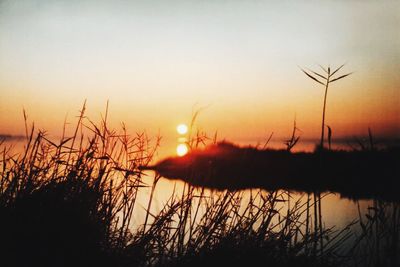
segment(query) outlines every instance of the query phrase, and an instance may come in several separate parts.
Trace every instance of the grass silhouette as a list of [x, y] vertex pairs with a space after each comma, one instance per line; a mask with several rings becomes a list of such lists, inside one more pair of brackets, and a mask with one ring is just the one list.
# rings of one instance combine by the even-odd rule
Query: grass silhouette
[[[149, 166], [159, 143], [159, 137], [152, 141], [145, 133], [128, 134], [124, 124], [118, 132], [107, 127], [107, 113], [98, 125], [85, 116], [85, 104], [80, 113], [74, 135], [70, 137], [62, 136], [59, 142], [50, 141], [42, 131], [35, 132], [33, 125], [27, 132], [27, 141], [24, 152], [11, 156], [6, 148], [2, 149], [0, 171], [0, 254], [2, 266], [201, 266], [219, 266], [229, 264], [233, 266], [254, 265], [260, 262], [275, 266], [336, 266], [346, 264], [353, 252], [360, 252], [359, 246], [369, 235], [370, 224], [363, 223], [367, 230], [350, 250], [343, 251], [343, 244], [355, 235], [347, 228], [338, 231], [332, 228], [312, 230], [311, 217], [317, 215], [310, 212], [317, 202], [300, 200], [290, 203], [290, 195], [285, 191], [250, 190], [250, 198], [245, 197], [245, 191], [235, 190], [224, 190], [220, 192], [208, 192], [203, 188], [186, 183], [181, 191], [174, 192], [158, 213], [151, 212], [151, 208], [154, 197], [150, 197], [144, 221], [134, 231], [132, 227], [132, 216], [142, 208], [138, 203], [138, 192], [148, 185], [144, 182], [141, 167]], [[194, 153], [206, 141], [205, 135], [198, 133], [189, 140]], [[156, 177], [151, 186], [151, 193], [156, 189], [160, 177]], [[315, 245], [324, 242], [324, 250], [317, 250]], [[288, 151], [276, 151], [277, 155], [288, 155]], [[398, 229], [398, 222], [393, 222], [393, 229]], [[199, 173], [188, 173], [193, 178]]]

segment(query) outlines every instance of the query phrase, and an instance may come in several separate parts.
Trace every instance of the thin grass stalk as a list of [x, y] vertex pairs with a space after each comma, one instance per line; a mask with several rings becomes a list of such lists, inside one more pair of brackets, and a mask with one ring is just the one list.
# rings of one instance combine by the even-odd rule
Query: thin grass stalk
[[324, 147], [324, 138], [325, 122], [326, 104], [328, 91], [330, 80], [330, 68], [328, 68], [328, 74], [325, 87], [324, 99], [323, 106], [322, 118], [321, 133], [320, 148], [323, 149]]
[[160, 176], [157, 175], [154, 179], [153, 181], [153, 185], [152, 186], [150, 195], [147, 208], [146, 215], [144, 223], [143, 231], [145, 232], [146, 230], [149, 214], [150, 214], [151, 204], [153, 200], [153, 196], [154, 194], [155, 188], [160, 177]]
[[310, 231], [310, 212], [310, 193], [307, 192], [306, 210], [306, 218], [305, 241], [306, 245], [305, 246], [306, 253], [308, 256], [308, 243]]

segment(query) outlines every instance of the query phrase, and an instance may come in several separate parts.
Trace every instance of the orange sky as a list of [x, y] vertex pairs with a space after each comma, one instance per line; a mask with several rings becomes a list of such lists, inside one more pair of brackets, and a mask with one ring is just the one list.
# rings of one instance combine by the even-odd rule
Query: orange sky
[[342, 72], [354, 72], [351, 76], [333, 84], [328, 96], [327, 121], [336, 136], [365, 135], [368, 126], [379, 136], [400, 137], [400, 1], [326, 1], [322, 2], [216, 1], [172, 1], [166, 2], [118, 1], [29, 1], [13, 2], [1, 1], [0, 8], [0, 133], [22, 134], [24, 130], [22, 107], [26, 109], [30, 120], [34, 120], [38, 126], [56, 135], [62, 128], [65, 116], [72, 122], [85, 98], [88, 102], [88, 115], [96, 120], [110, 100], [110, 121], [115, 127], [123, 120], [132, 131], [145, 129], [152, 133], [160, 132], [167, 139], [176, 137], [175, 128], [178, 123], [189, 122], [192, 110], [204, 106], [197, 124], [208, 132], [218, 131], [221, 138], [254, 142], [267, 137], [272, 130], [277, 137], [289, 136], [295, 115], [305, 138], [319, 137], [323, 95], [323, 88], [306, 77], [297, 66], [307, 67], [318, 70], [318, 64], [337, 66], [347, 62]]

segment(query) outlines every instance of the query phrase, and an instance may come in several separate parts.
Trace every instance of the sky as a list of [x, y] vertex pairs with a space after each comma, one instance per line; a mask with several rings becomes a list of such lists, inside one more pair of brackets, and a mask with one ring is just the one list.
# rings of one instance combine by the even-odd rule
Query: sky
[[321, 71], [319, 65], [336, 67], [346, 63], [340, 73], [354, 72], [349, 76], [333, 84], [328, 93], [326, 124], [332, 128], [334, 137], [365, 135], [369, 126], [377, 136], [400, 137], [400, 1], [189, 1], [27, 1], [0, 1], [0, 134], [24, 134], [23, 108], [27, 112], [29, 121], [34, 121], [38, 127], [56, 135], [62, 130], [64, 120], [73, 123], [83, 102], [87, 100], [87, 115], [95, 121], [99, 119], [109, 100], [109, 122], [116, 129], [123, 121], [131, 132], [145, 130], [152, 134], [158, 132], [167, 139], [176, 137], [175, 127], [180, 123], [189, 123], [194, 110], [202, 109], [197, 121], [198, 127], [210, 133], [217, 131], [220, 138], [251, 143], [266, 140], [271, 132], [278, 138], [290, 135], [295, 117], [303, 138], [317, 138], [320, 132], [324, 88], [305, 76], [299, 68]]

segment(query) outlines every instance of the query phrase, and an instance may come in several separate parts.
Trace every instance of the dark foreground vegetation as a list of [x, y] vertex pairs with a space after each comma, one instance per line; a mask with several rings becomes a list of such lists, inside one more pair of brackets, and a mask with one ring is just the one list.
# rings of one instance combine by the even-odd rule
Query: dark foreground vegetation
[[[143, 208], [137, 204], [138, 193], [145, 185], [139, 166], [148, 166], [159, 141], [150, 142], [145, 134], [127, 135], [125, 128], [118, 132], [107, 128], [106, 117], [98, 126], [84, 118], [83, 109], [73, 137], [63, 137], [56, 143], [47, 139], [45, 133], [31, 130], [23, 153], [11, 154], [3, 143], [0, 168], [0, 266], [247, 266], [261, 265], [268, 266], [398, 266], [399, 209], [397, 204], [377, 202], [372, 206], [366, 217], [362, 214], [359, 221], [344, 229], [325, 228], [321, 223], [322, 214], [316, 207], [321, 198], [313, 199], [306, 193], [302, 201], [291, 202], [290, 192], [253, 190], [247, 198], [244, 191], [211, 192], [186, 184], [183, 190], [174, 193], [157, 214], [151, 213], [152, 196], [148, 204], [145, 218], [138, 228], [133, 228], [132, 216]], [[156, 176], [151, 187], [152, 194], [160, 177]], [[361, 226], [359, 231], [352, 231], [355, 225]]]
[[263, 188], [269, 190], [282, 189], [307, 192], [324, 192], [328, 191], [340, 193], [344, 197], [355, 199], [367, 198], [372, 199], [380, 199], [390, 201], [400, 201], [400, 195], [398, 190], [400, 185], [400, 148], [388, 148], [384, 149], [340, 151], [328, 150], [320, 150], [312, 153], [300, 152], [295, 153], [285, 150], [261, 150], [251, 147], [242, 148], [226, 142], [215, 144], [202, 149], [195, 150], [182, 157], [172, 157], [164, 160], [153, 166], [146, 166], [141, 168], [154, 170], [164, 177], [180, 179], [198, 186], [204, 186], [217, 189], [228, 189], [233, 190], [249, 188]]

